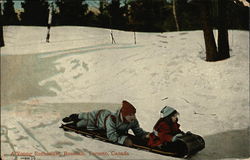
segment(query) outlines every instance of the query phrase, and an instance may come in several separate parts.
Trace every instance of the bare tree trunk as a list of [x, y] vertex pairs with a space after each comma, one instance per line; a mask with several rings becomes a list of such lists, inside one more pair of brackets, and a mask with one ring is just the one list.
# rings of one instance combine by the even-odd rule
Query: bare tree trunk
[[0, 3], [0, 47], [3, 47], [4, 46], [4, 42], [3, 31], [3, 24], [2, 26], [3, 22], [2, 11], [2, 6], [1, 5], [3, 4]]
[[218, 31], [218, 49], [219, 59], [222, 60], [230, 57], [229, 48], [228, 36], [227, 21], [227, 6], [228, 0], [218, 0], [218, 14], [219, 18]]
[[53, 7], [53, 3], [51, 3], [49, 7], [48, 22], [47, 27], [47, 31], [46, 42], [49, 43], [50, 37], [50, 32], [52, 21], [52, 17], [54, 8]]
[[3, 47], [4, 45], [3, 31], [3, 26], [1, 24], [0, 31], [0, 47]]
[[175, 20], [176, 26], [176, 30], [179, 31], [180, 30], [177, 17], [176, 10], [176, 0], [173, 0], [173, 15]]
[[134, 44], [136, 44], [136, 32], [134, 30]]
[[111, 36], [112, 44], [116, 44], [113, 34], [112, 28], [110, 31]]
[[218, 60], [217, 51], [215, 40], [213, 32], [213, 29], [211, 23], [210, 11], [211, 3], [210, 1], [207, 1], [200, 5], [201, 11], [202, 24], [204, 37], [205, 41], [206, 53], [206, 61], [216, 61]]

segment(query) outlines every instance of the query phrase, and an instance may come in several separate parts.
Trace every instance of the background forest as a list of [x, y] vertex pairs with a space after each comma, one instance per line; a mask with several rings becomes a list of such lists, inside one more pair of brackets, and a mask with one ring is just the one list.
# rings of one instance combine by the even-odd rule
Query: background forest
[[[52, 19], [51, 26], [68, 25], [87, 26], [107, 28], [135, 31], [158, 32], [188, 30], [197, 30], [202, 28], [200, 21], [201, 6], [199, 8], [195, 2], [200, 0], [193, 0], [194, 2], [187, 0], [36, 0], [38, 1], [30, 0], [24, 0], [19, 8], [14, 4], [18, 1], [6, 0], [2, 4], [1, 11], [2, 21], [4, 25], [24, 25], [47, 26], [50, 12]], [[224, 5], [223, 10], [227, 15], [228, 18], [218, 16], [218, 11], [219, 9], [217, 0], [208, 0], [211, 5], [209, 10], [213, 26], [216, 28], [221, 18], [226, 18], [228, 25], [228, 29], [239, 29], [248, 30], [249, 26], [249, 8], [241, 5], [237, 5], [238, 1], [229, 0], [226, 5]], [[206, 3], [204, 0], [202, 3]]]

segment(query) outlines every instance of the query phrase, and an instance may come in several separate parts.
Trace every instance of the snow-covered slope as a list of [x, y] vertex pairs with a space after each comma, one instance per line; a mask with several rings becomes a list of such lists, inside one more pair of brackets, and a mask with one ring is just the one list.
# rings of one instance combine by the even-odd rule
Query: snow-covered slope
[[[84, 152], [86, 156], [50, 156], [54, 159], [142, 159], [175, 159], [141, 151], [119, 147], [83, 137], [72, 133], [64, 133], [59, 127], [61, 118], [71, 113], [85, 111], [99, 108], [118, 109], [123, 98], [129, 101], [137, 107], [137, 117], [142, 127], [146, 130], [151, 131], [153, 126], [159, 117], [159, 112], [164, 105], [170, 105], [177, 109], [181, 115], [180, 120], [181, 128], [185, 131], [189, 130], [203, 136], [206, 142], [206, 148], [191, 159], [195, 160], [230, 159], [241, 159], [250, 157], [249, 134], [249, 51], [248, 41], [250, 35], [245, 31], [229, 31], [229, 39], [231, 50], [231, 58], [220, 62], [207, 62], [203, 60], [205, 56], [203, 35], [202, 31], [159, 33], [136, 33], [136, 44], [134, 44], [134, 32], [113, 31], [116, 44], [111, 44], [110, 30], [97, 28], [81, 27], [52, 27], [50, 44], [45, 42], [46, 32], [46, 27], [31, 27], [9, 26], [4, 28], [6, 46], [1, 49], [1, 99], [2, 103], [1, 114], [2, 127], [1, 131], [2, 141], [1, 150], [2, 154], [8, 154], [13, 151], [28, 152]], [[111, 153], [111, 151], [120, 152], [128, 151], [129, 155], [101, 155], [102, 151]], [[96, 152], [100, 155], [88, 155], [89, 152]], [[42, 159], [49, 157], [43, 156], [38, 156]]]

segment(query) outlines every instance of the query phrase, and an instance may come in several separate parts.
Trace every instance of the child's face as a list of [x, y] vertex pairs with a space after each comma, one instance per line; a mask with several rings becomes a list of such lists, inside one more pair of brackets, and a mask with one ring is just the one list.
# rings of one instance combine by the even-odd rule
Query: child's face
[[135, 114], [130, 114], [126, 116], [125, 115], [125, 119], [129, 122], [131, 122], [135, 120], [136, 118]]
[[171, 119], [173, 123], [177, 122], [178, 118], [178, 113], [177, 113], [171, 117]]

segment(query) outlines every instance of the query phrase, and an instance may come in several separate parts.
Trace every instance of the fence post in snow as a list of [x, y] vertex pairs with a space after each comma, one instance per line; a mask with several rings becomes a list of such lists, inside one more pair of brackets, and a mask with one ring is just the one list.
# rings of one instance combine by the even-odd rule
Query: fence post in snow
[[53, 2], [52, 2], [49, 8], [48, 22], [47, 28], [48, 30], [47, 31], [46, 42], [49, 43], [50, 35], [50, 31], [52, 19], [53, 7]]
[[136, 44], [136, 34], [134, 30], [134, 44]]
[[113, 45], [113, 43], [116, 44], [115, 40], [114, 40], [112, 28], [110, 31], [112, 43]]

